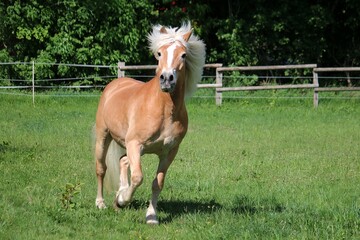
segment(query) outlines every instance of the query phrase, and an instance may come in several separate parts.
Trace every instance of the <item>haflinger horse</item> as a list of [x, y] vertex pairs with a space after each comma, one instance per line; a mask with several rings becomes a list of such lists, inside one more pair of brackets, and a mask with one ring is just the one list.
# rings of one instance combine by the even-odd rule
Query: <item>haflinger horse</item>
[[[157, 25], [153, 27], [152, 32], [148, 35], [149, 47], [158, 61], [155, 78], [145, 83], [129, 78], [121, 78], [114, 80], [107, 85], [100, 99], [96, 116], [95, 135], [95, 146], [96, 172], [98, 184], [96, 206], [101, 209], [106, 207], [103, 196], [104, 177], [107, 170], [112, 176], [112, 182], [119, 182], [119, 186], [114, 203], [117, 207], [124, 207], [131, 201], [135, 191], [141, 184], [143, 180], [141, 161], [141, 155], [151, 153], [158, 155], [159, 163], [155, 178], [152, 183], [152, 196], [146, 212], [146, 223], [151, 224], [159, 224], [156, 213], [158, 198], [164, 186], [165, 176], [178, 151], [179, 146], [187, 131], [188, 125], [188, 118], [185, 101], [195, 91], [197, 82], [201, 79], [205, 58], [205, 45], [198, 37], [193, 34], [190, 23], [185, 23], [179, 28], [174, 28]], [[130, 167], [130, 179], [127, 178]]]

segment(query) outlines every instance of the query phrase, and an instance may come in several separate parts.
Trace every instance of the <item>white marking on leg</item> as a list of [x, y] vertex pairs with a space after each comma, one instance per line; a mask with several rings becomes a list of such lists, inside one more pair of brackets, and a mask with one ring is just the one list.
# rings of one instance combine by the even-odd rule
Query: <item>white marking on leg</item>
[[121, 191], [118, 191], [117, 195], [117, 199], [119, 206], [124, 206], [125, 204], [123, 197], [121, 193]]
[[146, 213], [146, 223], [149, 224], [159, 224], [159, 222], [157, 218], [155, 209], [152, 203], [152, 201], [150, 201], [150, 203]]
[[104, 199], [100, 198], [98, 199], [97, 197], [95, 204], [96, 202], [96, 207], [98, 207], [100, 209], [105, 209], [106, 207], [105, 202], [104, 204]]

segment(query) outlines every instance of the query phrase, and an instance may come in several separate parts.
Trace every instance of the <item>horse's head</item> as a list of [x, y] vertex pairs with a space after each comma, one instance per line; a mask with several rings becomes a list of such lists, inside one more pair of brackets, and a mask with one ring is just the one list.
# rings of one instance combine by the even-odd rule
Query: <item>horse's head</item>
[[[185, 45], [188, 41], [192, 33], [192, 29], [190, 31], [184, 34], [181, 39], [176, 39], [172, 42], [168, 44], [161, 46], [155, 54], [155, 56], [158, 60], [157, 72], [157, 76], [159, 77], [161, 89], [164, 92], [173, 92], [180, 76], [184, 76], [185, 72], [186, 50], [187, 50]], [[160, 34], [167, 34], [167, 31], [165, 27], [160, 28]]]
[[204, 63], [205, 65], [205, 44], [196, 36], [192, 32], [192, 28], [190, 22], [184, 23], [179, 28], [165, 27], [158, 25], [153, 26], [152, 32], [148, 35], [149, 47], [157, 59], [159, 60], [156, 72], [157, 79], [160, 83], [162, 91], [167, 92], [172, 92], [176, 89], [183, 89], [185, 96], [188, 99], [196, 89], [198, 83], [201, 79]]

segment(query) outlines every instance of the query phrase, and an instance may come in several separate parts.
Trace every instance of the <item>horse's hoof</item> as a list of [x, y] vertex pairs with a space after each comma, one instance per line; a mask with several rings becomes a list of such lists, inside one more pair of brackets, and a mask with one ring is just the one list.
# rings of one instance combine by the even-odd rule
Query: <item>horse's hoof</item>
[[157, 220], [148, 220], [145, 222], [149, 225], [159, 225], [159, 221]]
[[150, 225], [158, 225], [159, 223], [158, 219], [157, 218], [155, 215], [150, 215], [146, 217], [146, 223]]
[[124, 200], [123, 195], [123, 193], [127, 190], [125, 189], [123, 190], [121, 190], [117, 192], [114, 202], [114, 206], [115, 204], [117, 208], [121, 208], [126, 206], [129, 202], [129, 201]]
[[113, 207], [116, 211], [121, 209], [123, 206], [119, 205], [118, 199], [116, 196], [113, 202]]
[[97, 208], [100, 209], [105, 209], [106, 207], [106, 206], [103, 199], [96, 199], [96, 202], [95, 203]]

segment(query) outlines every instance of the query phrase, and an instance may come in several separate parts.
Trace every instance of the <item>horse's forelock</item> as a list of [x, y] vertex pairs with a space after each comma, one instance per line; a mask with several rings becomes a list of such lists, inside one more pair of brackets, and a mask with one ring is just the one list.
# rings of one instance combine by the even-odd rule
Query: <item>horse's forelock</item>
[[160, 30], [164, 27], [160, 25], [153, 26], [152, 32], [148, 35], [149, 45], [150, 50], [156, 55], [158, 51], [162, 46], [170, 44], [176, 41], [180, 42], [185, 46], [187, 53], [187, 66], [186, 93], [186, 98], [190, 98], [196, 88], [197, 83], [201, 80], [203, 69], [205, 62], [205, 43], [192, 33], [188, 41], [183, 40], [185, 39], [182, 37], [192, 29], [190, 22], [181, 24], [183, 25], [179, 28], [165, 27], [166, 32]]
[[184, 39], [183, 40], [183, 35], [184, 35], [190, 31], [192, 30], [190, 22], [186, 22], [188, 23], [183, 23], [181, 27], [175, 27], [177, 28], [169, 27], [165, 27], [161, 25], [157, 25], [153, 26], [152, 31], [148, 36], [149, 44], [151, 46], [149, 46], [152, 51], [152, 52], [156, 53], [158, 49], [162, 46], [167, 45], [176, 41], [180, 41], [185, 47], [186, 43]]

